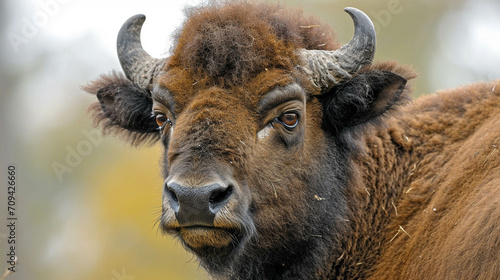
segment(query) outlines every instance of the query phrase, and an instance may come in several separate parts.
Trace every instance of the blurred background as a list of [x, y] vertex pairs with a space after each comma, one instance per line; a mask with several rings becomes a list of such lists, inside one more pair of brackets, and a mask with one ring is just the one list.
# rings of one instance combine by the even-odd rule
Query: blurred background
[[[17, 272], [5, 279], [73, 279], [131, 280], [136, 279], [209, 279], [193, 258], [173, 238], [162, 236], [155, 224], [160, 211], [162, 181], [159, 168], [160, 146], [134, 148], [111, 136], [103, 136], [93, 126], [85, 110], [96, 99], [79, 88], [100, 74], [120, 68], [115, 51], [116, 34], [124, 21], [133, 14], [142, 13], [148, 15], [142, 34], [143, 47], [155, 57], [167, 56], [171, 42], [170, 34], [183, 22], [182, 7], [199, 3], [193, 0], [162, 1], [86, 0], [1, 0], [0, 5], [0, 158], [1, 162], [0, 219], [0, 269], [2, 274], [6, 267], [8, 242], [7, 215], [7, 167], [15, 164], [17, 171], [16, 230]], [[393, 60], [412, 65], [420, 75], [415, 82], [414, 97], [473, 82], [500, 78], [500, 1], [496, 0], [382, 0], [378, 1], [291, 0], [282, 2], [294, 7], [302, 6], [307, 14], [316, 14], [336, 29], [340, 42], [348, 42], [353, 34], [352, 20], [342, 9], [348, 6], [357, 7], [369, 15], [376, 25], [378, 38], [376, 60]]]

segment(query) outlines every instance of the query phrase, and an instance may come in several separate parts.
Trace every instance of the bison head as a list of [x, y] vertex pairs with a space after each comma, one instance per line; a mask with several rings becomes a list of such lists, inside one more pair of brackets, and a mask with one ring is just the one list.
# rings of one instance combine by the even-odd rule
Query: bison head
[[285, 270], [319, 248], [324, 251], [341, 251], [340, 241], [345, 233], [350, 205], [345, 199], [350, 177], [349, 157], [357, 131], [373, 122], [399, 102], [406, 80], [397, 74], [371, 67], [375, 46], [375, 31], [369, 17], [353, 7], [345, 10], [354, 19], [355, 33], [351, 42], [337, 49], [328, 28], [297, 13], [286, 13], [278, 6], [239, 4], [211, 5], [191, 10], [183, 27], [175, 37], [176, 43], [171, 56], [164, 59], [153, 58], [141, 47], [140, 32], [145, 18], [142, 14], [129, 18], [118, 34], [118, 56], [126, 77], [119, 74], [104, 75], [84, 88], [97, 96], [99, 102], [94, 105], [96, 120], [104, 125], [105, 130], [126, 133], [135, 144], [145, 141], [159, 141], [164, 145], [163, 168], [165, 178], [160, 226], [165, 232], [178, 236], [182, 243], [197, 255], [205, 267], [215, 273], [238, 269], [245, 270], [255, 264], [274, 263], [272, 270]]

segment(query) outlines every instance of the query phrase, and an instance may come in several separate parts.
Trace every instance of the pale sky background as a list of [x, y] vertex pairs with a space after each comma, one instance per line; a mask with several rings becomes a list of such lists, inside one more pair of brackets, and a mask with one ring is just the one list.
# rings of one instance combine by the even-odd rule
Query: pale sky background
[[[168, 56], [172, 33], [183, 21], [183, 8], [186, 4], [195, 5], [201, 1], [188, 0], [170, 1], [66, 0], [2, 0], [0, 4], [0, 137], [0, 225], [6, 222], [5, 172], [9, 164], [15, 164], [19, 171], [18, 208], [19, 273], [10, 276], [5, 280], [28, 279], [94, 279], [117, 280], [125, 273], [139, 279], [204, 279], [204, 273], [174, 240], [157, 234], [154, 222], [161, 197], [161, 181], [158, 164], [161, 151], [160, 146], [133, 148], [110, 136], [103, 137], [95, 144], [84, 134], [100, 135], [84, 112], [96, 99], [80, 90], [80, 86], [102, 74], [120, 68], [116, 53], [116, 35], [123, 22], [131, 16], [141, 13], [147, 16], [142, 32], [142, 45], [154, 57]], [[359, 0], [283, 0], [292, 6], [303, 6], [307, 14], [316, 14], [335, 28], [341, 42], [348, 42], [353, 34], [352, 20], [342, 11], [345, 6], [357, 7], [369, 15], [379, 29], [376, 60], [390, 59], [413, 65], [420, 75], [416, 82], [414, 96], [425, 94], [474, 82], [500, 78], [500, 1], [496, 0], [398, 0], [363, 1]], [[72, 152], [88, 145], [92, 145], [68, 173], [58, 176], [53, 163], [70, 164]], [[5, 268], [6, 228], [0, 227], [0, 275]]]

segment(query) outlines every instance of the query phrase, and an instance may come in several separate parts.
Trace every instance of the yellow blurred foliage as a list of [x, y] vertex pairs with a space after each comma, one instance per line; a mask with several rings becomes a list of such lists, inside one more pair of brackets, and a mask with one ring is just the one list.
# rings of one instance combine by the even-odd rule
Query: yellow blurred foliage
[[206, 278], [205, 272], [198, 265], [194, 257], [185, 251], [179, 243], [171, 237], [164, 237], [158, 229], [156, 221], [160, 214], [162, 182], [158, 161], [162, 154], [161, 148], [158, 146], [140, 149], [127, 148], [117, 155], [114, 164], [100, 169], [91, 180], [94, 189], [93, 200], [96, 204], [91, 206], [99, 216], [99, 220], [95, 224], [100, 227], [102, 243], [109, 247], [104, 249], [101, 255], [102, 262], [98, 267], [95, 279], [102, 279], [103, 275], [112, 279], [124, 274], [138, 277], [135, 279], [202, 279]]

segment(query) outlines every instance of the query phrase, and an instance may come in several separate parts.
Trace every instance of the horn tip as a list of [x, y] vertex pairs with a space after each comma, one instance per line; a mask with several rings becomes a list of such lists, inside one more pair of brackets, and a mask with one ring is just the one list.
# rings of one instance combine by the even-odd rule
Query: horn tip
[[367, 15], [362, 11], [356, 8], [352, 7], [347, 7], [343, 9], [345, 10], [344, 11], [350, 15], [354, 18], [363, 18], [367, 20], [365, 21], [371, 21]]
[[129, 39], [128, 33], [135, 33], [140, 34], [140, 30], [146, 18], [147, 17], [143, 14], [138, 14], [129, 18], [122, 26], [119, 32], [118, 37], [119, 45], [121, 40]]
[[146, 17], [144, 14], [137, 14], [131, 17], [125, 22], [133, 24], [142, 23], [145, 21]]
[[345, 11], [349, 13], [353, 11], [361, 11], [359, 9], [352, 7], [347, 7], [343, 9], [345, 10], [343, 11]]
[[131, 17], [123, 24], [118, 33], [117, 40], [117, 52], [120, 63], [125, 74], [128, 79], [135, 82], [140, 80], [135, 73], [141, 67], [141, 63], [145, 64], [148, 61], [152, 60], [152, 57], [144, 51], [141, 42], [140, 37], [142, 26], [146, 18], [145, 14], [138, 14]]
[[362, 11], [356, 8], [352, 7], [347, 7], [343, 10], [350, 15], [353, 20], [355, 24], [355, 31], [356, 33], [359, 28], [360, 32], [362, 30], [364, 31], [360, 33], [365, 33], [370, 35], [371, 43], [375, 44], [376, 33], [374, 25], [370, 18]]
[[135, 15], [130, 17], [130, 19], [144, 19], [147, 17], [143, 14], [137, 14]]

